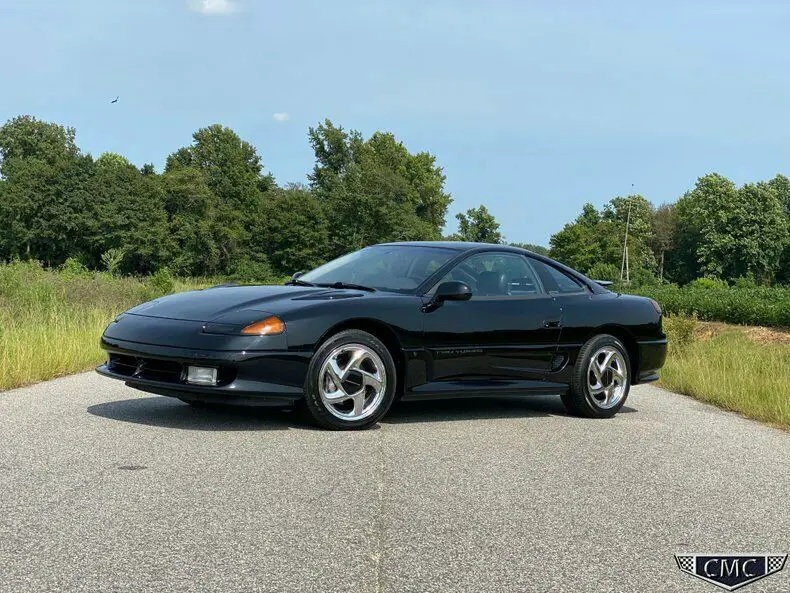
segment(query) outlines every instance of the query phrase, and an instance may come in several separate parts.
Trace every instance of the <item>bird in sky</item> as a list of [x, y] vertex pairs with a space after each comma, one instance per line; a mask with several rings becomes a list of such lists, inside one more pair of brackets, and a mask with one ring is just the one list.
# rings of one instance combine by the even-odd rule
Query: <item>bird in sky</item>
[[118, 102], [119, 98], [119, 96], [116, 96], [115, 98], [110, 101], [113, 104]]

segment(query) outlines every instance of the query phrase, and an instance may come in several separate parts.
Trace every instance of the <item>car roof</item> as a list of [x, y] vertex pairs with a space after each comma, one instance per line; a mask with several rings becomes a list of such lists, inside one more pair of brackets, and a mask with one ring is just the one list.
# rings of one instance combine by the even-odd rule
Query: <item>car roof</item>
[[383, 243], [378, 245], [393, 246], [406, 246], [429, 247], [434, 247], [450, 249], [457, 251], [468, 251], [488, 247], [506, 250], [521, 251], [525, 251], [523, 249], [503, 244], [453, 241], [406, 241], [400, 242]]

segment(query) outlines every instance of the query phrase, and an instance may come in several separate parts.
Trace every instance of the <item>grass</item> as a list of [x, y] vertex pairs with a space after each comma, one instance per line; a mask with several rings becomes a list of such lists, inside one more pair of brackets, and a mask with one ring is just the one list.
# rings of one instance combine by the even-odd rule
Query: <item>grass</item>
[[[790, 428], [790, 342], [786, 333], [770, 332], [766, 340], [764, 332], [755, 332], [753, 328], [717, 324], [712, 331], [704, 323], [686, 343], [679, 346], [671, 345], [667, 363], [660, 373], [663, 387], [741, 414], [747, 417], [787, 429]], [[668, 329], [671, 341], [673, 332]]]
[[[162, 294], [161, 286], [149, 279], [135, 278], [117, 278], [105, 273], [93, 273], [82, 271], [71, 273], [46, 270], [33, 263], [14, 263], [0, 266], [0, 390], [18, 387], [89, 369], [100, 363], [105, 357], [98, 345], [99, 337], [107, 324], [121, 311]], [[212, 285], [210, 279], [176, 279], [174, 290], [185, 290]]]

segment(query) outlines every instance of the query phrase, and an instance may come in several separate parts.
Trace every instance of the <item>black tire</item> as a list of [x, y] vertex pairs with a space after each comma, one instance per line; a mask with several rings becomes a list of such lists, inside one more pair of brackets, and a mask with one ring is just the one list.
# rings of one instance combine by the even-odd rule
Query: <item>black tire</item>
[[[631, 362], [626, 349], [620, 340], [608, 334], [601, 334], [593, 337], [584, 344], [579, 353], [574, 370], [569, 392], [562, 395], [562, 401], [567, 411], [574, 415], [591, 418], [609, 418], [615, 415], [626, 402], [630, 390], [631, 380]], [[589, 385], [591, 358], [603, 348], [610, 348], [619, 352], [626, 367], [626, 371], [623, 394], [614, 406], [604, 407], [602, 403], [592, 395]]]
[[[355, 430], [369, 428], [378, 422], [388, 411], [395, 397], [397, 385], [396, 367], [392, 355], [384, 344], [375, 336], [360, 330], [345, 330], [330, 337], [318, 348], [311, 360], [308, 370], [305, 386], [305, 395], [301, 406], [310, 421], [321, 427], [334, 430]], [[365, 417], [358, 420], [348, 420], [338, 417], [332, 413], [322, 399], [319, 389], [320, 374], [323, 366], [332, 353], [343, 346], [352, 344], [362, 345], [372, 350], [383, 364], [384, 381], [383, 394], [378, 403]]]

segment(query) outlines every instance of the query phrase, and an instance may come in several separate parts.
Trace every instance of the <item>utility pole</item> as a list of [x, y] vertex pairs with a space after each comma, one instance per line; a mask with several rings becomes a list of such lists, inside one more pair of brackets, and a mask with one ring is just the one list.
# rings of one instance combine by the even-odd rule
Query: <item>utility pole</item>
[[624, 277], [624, 272], [626, 284], [630, 285], [630, 280], [629, 259], [627, 247], [627, 243], [630, 224], [630, 218], [632, 202], [634, 184], [631, 184], [631, 194], [628, 198], [628, 206], [626, 227], [623, 248], [623, 253], [621, 265], [620, 280], [622, 284]]

